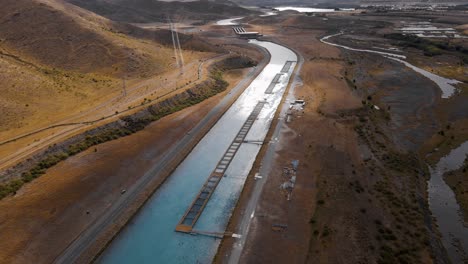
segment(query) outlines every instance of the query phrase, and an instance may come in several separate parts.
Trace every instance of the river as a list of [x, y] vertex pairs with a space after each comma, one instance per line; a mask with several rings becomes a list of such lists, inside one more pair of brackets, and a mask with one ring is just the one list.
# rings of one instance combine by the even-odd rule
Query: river
[[[248, 134], [246, 140], [263, 141], [267, 133], [296, 64], [294, 62], [288, 72], [283, 75], [271, 94], [265, 94], [265, 91], [274, 78], [276, 74], [280, 72], [287, 61], [297, 61], [297, 57], [294, 52], [282, 46], [269, 42], [254, 41], [250, 42], [268, 50], [272, 56], [270, 62], [192, 151], [162, 186], [155, 193], [126, 227], [125, 227], [97, 261], [103, 263], [210, 263], [216, 253], [220, 240], [212, 237], [179, 233], [174, 231], [176, 225], [230, 144], [258, 101], [266, 100], [267, 102]], [[224, 232], [227, 224], [251, 168], [260, 149], [260, 145], [245, 143], [242, 144], [229, 167], [195, 226], [196, 230], [215, 232]]]
[[411, 64], [404, 60], [406, 56], [398, 54], [391, 53], [365, 49], [359, 49], [346, 46], [330, 42], [328, 40], [333, 37], [344, 34], [343, 33], [335, 34], [323, 37], [320, 41], [323, 43], [353, 51], [371, 53], [378, 54], [403, 64], [408, 67], [434, 82], [438, 85], [442, 92], [441, 97], [445, 99], [449, 98], [455, 93], [457, 89], [454, 85], [461, 83], [460, 81], [452, 79], [448, 79], [432, 73]]
[[467, 252], [468, 254], [468, 229], [464, 224], [464, 220], [460, 211], [460, 207], [453, 191], [444, 180], [443, 175], [448, 172], [459, 169], [463, 164], [465, 159], [468, 154], [468, 141], [467, 141], [451, 151], [451, 152], [440, 160], [435, 167], [430, 169], [431, 177], [428, 183], [429, 205], [434, 217], [436, 218], [439, 230], [442, 234], [442, 241], [448, 253], [450, 258], [453, 263], [466, 263], [468, 260]]
[[235, 21], [243, 19], [245, 17], [239, 17], [237, 18], [233, 18], [221, 20], [217, 21], [216, 24], [217, 25], [225, 26], [230, 25], [239, 25], [239, 23]]
[[280, 6], [282, 7], [275, 7], [276, 10], [281, 11], [285, 11], [289, 10], [296, 11], [302, 13], [322, 13], [335, 12], [335, 9], [316, 8], [306, 7], [285, 6], [284, 6]]

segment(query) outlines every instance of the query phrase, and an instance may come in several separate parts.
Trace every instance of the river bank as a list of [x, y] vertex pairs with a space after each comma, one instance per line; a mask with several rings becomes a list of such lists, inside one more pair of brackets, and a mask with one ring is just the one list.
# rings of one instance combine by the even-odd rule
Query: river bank
[[[442, 241], [449, 254], [450, 258], [453, 263], [465, 263], [468, 259], [468, 228], [465, 223], [459, 203], [465, 200], [460, 200], [460, 193], [456, 196], [453, 189], [453, 178], [448, 180], [446, 175], [463, 168], [468, 152], [468, 141], [464, 143], [456, 147], [445, 156], [440, 159], [434, 167], [430, 169], [431, 177], [428, 183], [429, 203], [431, 210], [438, 223], [438, 227], [442, 234]], [[450, 185], [446, 183], [451, 183]]]
[[[433, 116], [439, 114], [439, 126], [445, 122], [449, 123], [436, 133], [444, 139], [437, 139], [445, 143], [442, 152], [437, 147], [423, 157], [432, 162], [441, 155], [446, 155], [434, 164], [429, 164], [429, 178], [427, 184], [427, 197], [430, 211], [435, 220], [432, 229], [438, 228], [433, 234], [441, 233], [443, 246], [449, 256], [440, 259], [446, 262], [461, 263], [468, 261], [468, 243], [466, 239], [468, 232], [463, 217], [465, 201], [463, 187], [463, 182], [460, 176], [463, 172], [462, 167], [468, 153], [466, 146], [466, 125], [464, 126], [466, 119], [459, 115], [459, 109], [441, 108], [446, 101], [452, 98], [455, 102], [466, 99], [466, 82], [445, 78], [411, 64], [403, 59], [395, 57], [394, 53], [387, 53], [357, 49], [324, 41], [332, 36], [321, 38], [324, 43], [354, 51], [379, 53], [390, 59], [401, 63], [430, 80], [439, 87], [442, 100], [428, 99], [426, 105], [433, 105], [428, 110], [433, 112]], [[417, 146], [426, 149], [434, 139], [429, 136], [435, 133], [434, 129], [426, 128], [426, 134], [422, 135], [415, 131], [415, 127], [411, 127], [411, 133], [419, 137]], [[438, 245], [437, 238], [433, 236], [432, 243], [433, 251]], [[446, 112], [450, 116], [448, 121], [439, 112]], [[426, 45], [436, 45], [429, 42], [422, 42]], [[416, 94], [417, 100], [421, 99], [420, 94]], [[423, 114], [419, 112], [417, 117], [421, 118]], [[431, 215], [425, 215], [426, 219], [430, 219]], [[424, 56], [432, 56], [427, 54], [427, 47]], [[439, 55], [448, 55], [440, 51]], [[456, 78], [465, 79], [464, 75]], [[457, 145], [460, 141], [465, 143]], [[459, 117], [454, 119], [453, 115]], [[420, 121], [419, 125], [425, 123]], [[421, 59], [412, 59], [416, 61]], [[448, 50], [445, 45], [444, 49]]]

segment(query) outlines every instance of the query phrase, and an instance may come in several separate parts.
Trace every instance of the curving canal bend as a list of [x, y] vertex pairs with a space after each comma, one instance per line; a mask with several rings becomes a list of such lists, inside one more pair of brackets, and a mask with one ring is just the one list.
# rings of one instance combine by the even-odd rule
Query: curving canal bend
[[[127, 227], [126, 226], [97, 261], [103, 263], [207, 263], [212, 261], [220, 242], [217, 238], [175, 232], [175, 228], [209, 176], [220, 160], [255, 107], [260, 102], [266, 102], [251, 127], [235, 155], [196, 223], [194, 229], [209, 232], [224, 232], [235, 205], [261, 146], [250, 142], [260, 142], [264, 140], [285, 91], [298, 59], [295, 53], [289, 49], [274, 43], [254, 40], [250, 42], [268, 50], [271, 55], [270, 62], [192, 151], [162, 186], [154, 194]], [[264, 93], [268, 90], [272, 93]]]

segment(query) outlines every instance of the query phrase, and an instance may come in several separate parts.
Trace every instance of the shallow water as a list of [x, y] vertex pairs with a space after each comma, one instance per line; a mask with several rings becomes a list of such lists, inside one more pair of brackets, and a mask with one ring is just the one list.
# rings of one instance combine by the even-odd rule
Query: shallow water
[[458, 38], [462, 37], [458, 34], [456, 29], [449, 27], [445, 28], [441, 28], [434, 25], [430, 22], [415, 22], [411, 23], [404, 23], [405, 25], [400, 28], [395, 29], [402, 32], [402, 33], [414, 35], [423, 38]]
[[215, 23], [218, 25], [239, 25], [239, 23], [235, 21], [245, 18], [243, 17], [239, 17], [237, 18], [232, 18], [228, 19], [220, 20]]
[[315, 8], [303, 7], [284, 6], [280, 7], [276, 7], [274, 8], [280, 11], [291, 10], [303, 13], [313, 13], [311, 12], [320, 13], [331, 12], [335, 12], [335, 10], [333, 9], [331, 9]]
[[[231, 107], [199, 143], [162, 186], [154, 194], [130, 223], [117, 237], [97, 262], [109, 263], [210, 263], [215, 254], [221, 241], [211, 237], [178, 233], [174, 231], [176, 225], [227, 148], [258, 101], [266, 99], [268, 103], [262, 110], [247, 136], [246, 140], [263, 140], [265, 137], [293, 70], [294, 65], [281, 81], [274, 89], [272, 95], [264, 93], [276, 74], [280, 71], [287, 60], [297, 61], [297, 57], [291, 50], [270, 42], [250, 41], [265, 48], [272, 54], [271, 61]], [[253, 144], [242, 144], [226, 172], [226, 177], [222, 179], [194, 228], [198, 230], [214, 232], [223, 232], [226, 226], [236, 202], [241, 192], [247, 176], [259, 151], [260, 146]]]
[[[468, 252], [468, 228], [464, 226], [463, 218], [460, 212], [460, 208], [455, 198], [453, 191], [445, 182], [443, 178], [444, 173], [458, 169], [462, 166], [468, 151], [468, 142], [465, 142], [440, 160], [434, 169], [430, 169], [431, 177], [428, 183], [429, 201], [429, 206], [439, 225], [439, 229], [443, 236], [442, 241], [453, 263], [466, 263], [468, 259], [465, 252]], [[320, 39], [323, 43], [351, 50], [381, 54], [388, 58], [399, 62], [432, 80], [439, 86], [442, 91], [442, 98], [449, 98], [457, 89], [450, 84], [460, 83], [459, 81], [444, 78], [426, 71], [396, 57], [395, 54], [366, 50], [356, 49], [328, 42], [324, 40], [340, 34], [336, 34]]]
[[278, 13], [276, 12], [271, 11], [267, 11], [266, 13], [265, 11], [263, 15], [260, 15], [260, 17], [265, 17], [278, 15]]
[[397, 30], [404, 31], [456, 31], [452, 28], [440, 28], [433, 26], [428, 26], [424, 27], [404, 27]]
[[399, 62], [419, 73], [431, 80], [438, 85], [442, 92], [441, 97], [445, 99], [453, 95], [457, 89], [453, 85], [461, 83], [460, 81], [453, 79], [448, 79], [429, 72], [413, 65], [403, 60], [406, 59], [406, 56], [392, 53], [376, 51], [375, 50], [359, 49], [353, 48], [346, 46], [337, 44], [327, 41], [329, 39], [335, 36], [340, 35], [344, 33], [335, 34], [323, 37], [320, 41], [323, 43], [353, 51], [372, 53], [379, 54], [384, 56], [388, 58]]
[[468, 253], [468, 228], [464, 226], [463, 216], [461, 214], [459, 205], [456, 200], [455, 195], [451, 188], [447, 185], [443, 178], [444, 173], [459, 169], [462, 165], [468, 152], [468, 141], [451, 151], [447, 156], [440, 159], [435, 168], [430, 168], [431, 177], [428, 183], [429, 205], [434, 217], [436, 218], [439, 230], [442, 234], [442, 241], [448, 252], [450, 258], [453, 263], [463, 263], [468, 260], [465, 253]]
[[387, 57], [391, 59], [399, 62], [419, 73], [428, 78], [434, 82], [438, 85], [442, 92], [442, 93], [441, 97], [446, 99], [450, 97], [454, 94], [457, 89], [452, 85], [456, 84], [461, 83], [460, 81], [452, 79], [448, 79], [437, 75], [420, 68], [417, 67], [405, 61], [395, 58], [391, 57]]

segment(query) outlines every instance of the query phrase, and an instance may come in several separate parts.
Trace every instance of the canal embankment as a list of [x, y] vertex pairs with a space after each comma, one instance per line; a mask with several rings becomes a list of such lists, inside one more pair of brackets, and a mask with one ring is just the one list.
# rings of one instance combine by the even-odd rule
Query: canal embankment
[[[291, 51], [274, 43], [254, 41], [254, 43], [270, 50], [271, 56], [270, 62], [219, 121], [191, 152], [162, 186], [158, 190], [126, 228], [120, 233], [98, 261], [105, 263], [123, 263], [130, 261], [143, 262], [147, 261], [160, 262], [173, 261], [181, 263], [210, 262], [216, 252], [219, 242], [210, 237], [202, 236], [193, 236], [175, 232], [175, 227], [209, 175], [257, 103], [263, 100], [267, 102], [246, 136], [246, 142], [264, 142], [265, 138], [295, 66], [289, 67], [288, 72], [284, 74], [281, 83], [274, 89], [272, 94], [265, 94], [265, 91], [274, 78], [276, 74], [282, 70], [287, 61], [297, 61], [295, 54]], [[260, 149], [260, 144], [245, 143], [240, 146], [236, 155], [229, 166], [194, 228], [198, 230], [213, 232], [223, 232], [242, 189], [247, 176]]]

